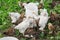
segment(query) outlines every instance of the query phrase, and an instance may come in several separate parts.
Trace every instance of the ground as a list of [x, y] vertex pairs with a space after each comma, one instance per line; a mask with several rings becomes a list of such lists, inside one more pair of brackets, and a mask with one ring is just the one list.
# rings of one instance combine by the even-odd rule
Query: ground
[[[19, 7], [19, 2], [38, 2], [39, 4], [40, 0], [0, 0], [0, 38], [6, 36], [8, 36], [8, 34], [6, 35], [3, 33], [12, 26], [11, 19], [12, 18], [10, 18], [8, 13], [11, 12], [17, 12], [21, 13], [23, 10], [23, 9], [20, 5]], [[44, 0], [44, 4], [43, 8], [46, 8], [48, 11], [50, 17], [50, 15], [51, 11], [56, 13], [60, 15], [60, 0]], [[48, 32], [49, 32], [48, 28], [46, 28], [45, 27], [46, 33], [42, 33], [42, 31], [39, 35], [39, 39], [44, 40], [60, 40], [60, 30], [57, 31], [55, 35], [55, 32], [53, 36], [53, 34], [49, 34]], [[14, 36], [20, 39], [21, 40], [29, 40], [27, 39], [32, 40], [29, 38], [22, 37], [22, 33], [21, 35], [18, 30], [15, 30], [14, 35], [11, 36]], [[56, 21], [49, 20], [48, 23], [50, 22], [55, 25], [58, 25], [59, 27], [55, 28], [57, 29], [55, 30], [60, 29], [60, 24], [60, 19], [55, 20], [57, 19], [54, 20]], [[56, 4], [57, 4], [57, 5], [56, 6]], [[59, 15], [59, 17], [60, 17], [60, 16]]]

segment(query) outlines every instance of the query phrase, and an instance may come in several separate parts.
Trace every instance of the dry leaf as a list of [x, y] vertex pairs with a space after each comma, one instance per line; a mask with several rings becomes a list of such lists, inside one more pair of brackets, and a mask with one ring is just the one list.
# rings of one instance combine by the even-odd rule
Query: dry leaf
[[38, 9], [42, 9], [43, 8], [43, 4], [39, 4]]
[[14, 29], [13, 28], [9, 28], [3, 33], [6, 35], [13, 35], [14, 33]]
[[48, 23], [48, 28], [50, 31], [54, 31], [55, 29], [54, 25], [50, 23]]
[[21, 15], [18, 20], [17, 20], [15, 24], [17, 25], [22, 22], [24, 18], [26, 18], [24, 14], [25, 13], [21, 13]]

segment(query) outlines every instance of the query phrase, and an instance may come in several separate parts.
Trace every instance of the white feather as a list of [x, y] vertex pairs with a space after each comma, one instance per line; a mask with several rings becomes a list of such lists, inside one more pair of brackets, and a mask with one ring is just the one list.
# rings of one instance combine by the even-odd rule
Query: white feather
[[4, 38], [0, 38], [0, 40], [19, 40], [17, 38], [13, 37], [2, 37]]
[[14, 23], [19, 19], [20, 15], [20, 14], [16, 12], [13, 12], [9, 13], [10, 18], [11, 16], [12, 23]]

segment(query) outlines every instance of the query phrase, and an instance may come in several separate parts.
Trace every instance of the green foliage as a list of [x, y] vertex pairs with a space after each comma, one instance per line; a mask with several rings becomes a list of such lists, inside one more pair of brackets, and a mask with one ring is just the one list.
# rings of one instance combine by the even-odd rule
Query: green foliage
[[19, 40], [26, 40], [26, 38], [22, 38]]
[[17, 30], [15, 30], [15, 35], [13, 36], [19, 36], [20, 32]]
[[49, 4], [52, 3], [52, 0], [44, 0], [44, 9], [45, 7], [48, 11], [49, 14], [51, 9]]
[[7, 12], [3, 11], [1, 12], [0, 13], [0, 30], [4, 30], [4, 29], [9, 27], [11, 24], [11, 23], [10, 19], [11, 21], [10, 17], [9, 17]]
[[60, 4], [57, 4], [54, 8], [54, 10], [58, 13], [60, 13]]
[[[57, 2], [54, 8], [52, 8], [50, 4], [54, 3], [53, 2], [53, 0], [44, 0], [44, 8], [46, 8], [47, 9], [49, 14], [50, 14], [51, 10], [56, 12], [59, 13], [60, 13], [60, 4], [57, 4]], [[54, 1], [58, 1], [60, 0], [56, 0]]]
[[0, 32], [0, 38], [4, 37], [3, 36], [2, 32], [1, 34]]

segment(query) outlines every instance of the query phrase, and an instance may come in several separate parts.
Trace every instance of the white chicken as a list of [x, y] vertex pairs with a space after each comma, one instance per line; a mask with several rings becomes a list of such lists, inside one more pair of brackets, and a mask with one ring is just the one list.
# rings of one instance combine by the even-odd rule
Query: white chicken
[[2, 37], [4, 38], [0, 38], [0, 40], [19, 40], [17, 38], [13, 37]]
[[18, 29], [21, 34], [22, 32], [23, 36], [26, 29], [31, 27], [36, 26], [35, 20], [32, 18], [27, 18], [22, 21], [24, 22], [22, 22], [15, 27], [15, 29]]
[[23, 3], [24, 7], [26, 11], [25, 12], [25, 16], [28, 17], [29, 17], [29, 16], [34, 18], [37, 19], [38, 13], [38, 7], [36, 3], [27, 3], [29, 4]]
[[10, 18], [11, 16], [12, 22], [13, 23], [14, 23], [19, 19], [20, 15], [20, 14], [16, 12], [12, 12], [10, 13], [9, 14]]
[[39, 26], [40, 26], [39, 30], [44, 30], [45, 27], [49, 18], [48, 15], [47, 10], [45, 9], [41, 9], [40, 12], [41, 12], [39, 16], [40, 20], [39, 21]]

